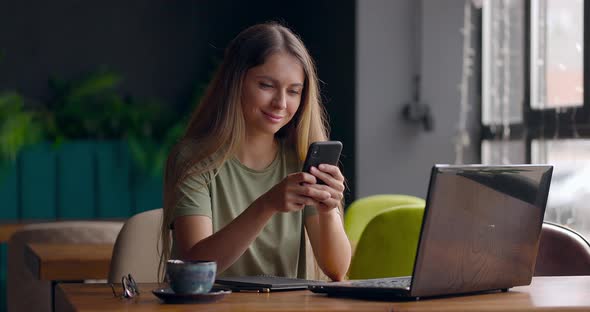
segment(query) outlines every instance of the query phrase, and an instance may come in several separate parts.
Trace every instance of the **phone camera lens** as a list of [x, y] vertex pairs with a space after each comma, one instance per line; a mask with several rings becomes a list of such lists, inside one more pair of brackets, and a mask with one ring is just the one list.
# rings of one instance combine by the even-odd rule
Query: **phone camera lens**
[[318, 152], [318, 150], [313, 150], [312, 152], [312, 156], [317, 156]]

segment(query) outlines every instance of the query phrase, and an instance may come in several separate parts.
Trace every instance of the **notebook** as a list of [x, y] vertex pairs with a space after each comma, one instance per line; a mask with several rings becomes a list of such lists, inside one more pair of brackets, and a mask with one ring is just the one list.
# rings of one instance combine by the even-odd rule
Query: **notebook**
[[469, 165], [465, 166], [435, 165], [431, 171], [426, 203], [412, 276], [311, 284], [308, 288], [313, 292], [345, 297], [415, 298], [450, 295], [499, 290], [506, 291], [511, 287], [531, 284], [553, 167], [549, 165], [515, 165], [497, 166]]
[[217, 278], [215, 282], [219, 285], [229, 288], [233, 291], [252, 292], [263, 292], [307, 289], [309, 285], [318, 283], [318, 281], [267, 275], [259, 275], [257, 276], [250, 276], [228, 277]]

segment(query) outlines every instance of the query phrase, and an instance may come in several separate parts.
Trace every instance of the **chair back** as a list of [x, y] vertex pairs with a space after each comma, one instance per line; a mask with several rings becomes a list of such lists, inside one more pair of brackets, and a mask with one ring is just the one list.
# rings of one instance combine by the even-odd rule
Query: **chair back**
[[362, 234], [352, 259], [348, 275], [350, 279], [362, 279], [403, 276], [407, 276], [412, 274], [425, 205], [421, 204], [408, 204], [386, 209], [373, 218], [368, 224]]
[[543, 222], [534, 276], [558, 276], [581, 275], [590, 275], [590, 244], [578, 233], [568, 228], [553, 223]]
[[25, 225], [23, 228], [13, 234], [8, 242], [7, 305], [8, 311], [52, 311], [51, 282], [38, 280], [27, 267], [24, 252], [26, 244], [33, 243], [94, 243], [98, 244], [107, 243], [114, 243], [117, 236], [124, 222], [88, 221], [60, 221]]
[[395, 206], [411, 204], [419, 204], [424, 206], [426, 202], [422, 199], [414, 196], [398, 194], [381, 194], [379, 195], [373, 195], [361, 198], [356, 200], [349, 205], [346, 211], [344, 219], [344, 228], [353, 248], [357, 245], [363, 231], [367, 225], [373, 218], [384, 210], [388, 209]]
[[159, 249], [161, 245], [160, 235], [160, 231], [163, 209], [155, 209], [136, 214], [127, 220], [116, 239], [111, 262], [108, 280], [109, 283], [116, 283], [120, 282], [123, 275], [131, 274], [138, 283], [158, 282], [158, 278], [157, 274], [159, 261]]

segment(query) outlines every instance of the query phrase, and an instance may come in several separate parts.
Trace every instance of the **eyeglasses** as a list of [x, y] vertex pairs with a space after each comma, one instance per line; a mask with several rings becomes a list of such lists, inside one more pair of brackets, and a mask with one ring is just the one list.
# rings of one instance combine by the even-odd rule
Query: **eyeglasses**
[[122, 277], [121, 282], [121, 284], [123, 288], [123, 293], [120, 295], [117, 294], [113, 283], [110, 284], [111, 288], [112, 288], [113, 294], [116, 297], [127, 298], [132, 298], [140, 294], [139, 290], [135, 281], [131, 275], [132, 274], [128, 274], [128, 275]]

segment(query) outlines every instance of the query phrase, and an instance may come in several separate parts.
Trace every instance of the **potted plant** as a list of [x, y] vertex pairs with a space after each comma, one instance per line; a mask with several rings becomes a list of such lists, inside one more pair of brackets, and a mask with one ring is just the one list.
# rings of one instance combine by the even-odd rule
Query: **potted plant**
[[5, 136], [16, 144], [2, 145], [1, 157], [5, 164], [15, 163], [16, 155], [20, 154], [18, 166], [20, 188], [13, 201], [20, 207], [19, 215], [25, 218], [63, 218], [126, 217], [136, 212], [160, 207], [161, 203], [162, 170], [169, 149], [183, 133], [185, 120], [167, 105], [154, 100], [145, 100], [120, 95], [118, 88], [122, 78], [116, 73], [103, 69], [84, 75], [81, 79], [68, 81], [56, 79], [49, 80], [52, 96], [46, 103], [27, 110], [23, 98], [11, 93], [0, 99], [0, 120], [11, 120], [11, 123], [1, 123], [0, 140]]

